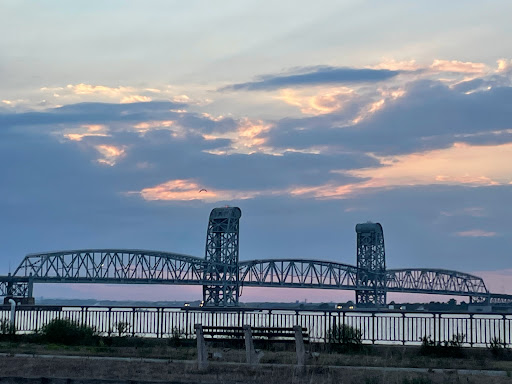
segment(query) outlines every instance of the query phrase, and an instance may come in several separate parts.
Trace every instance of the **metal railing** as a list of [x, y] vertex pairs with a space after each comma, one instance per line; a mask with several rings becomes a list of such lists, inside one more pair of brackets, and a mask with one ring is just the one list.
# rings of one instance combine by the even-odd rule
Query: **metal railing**
[[[131, 336], [165, 338], [178, 334], [184, 338], [195, 338], [194, 324], [200, 323], [206, 326], [240, 326], [248, 324], [254, 327], [290, 327], [300, 325], [307, 328], [312, 342], [328, 342], [333, 331], [346, 325], [360, 331], [362, 343], [383, 344], [420, 345], [422, 337], [427, 337], [435, 343], [450, 342], [457, 334], [463, 340], [462, 346], [481, 347], [496, 342], [506, 345], [512, 344], [512, 314], [498, 313], [462, 313], [387, 311], [268, 309], [238, 308], [223, 309], [213, 308], [175, 307], [108, 307], [86, 306], [21, 306], [16, 307], [15, 325], [17, 333], [29, 333], [37, 331], [54, 319], [69, 319], [83, 325], [94, 327], [101, 335], [114, 336], [119, 334]], [[0, 319], [9, 319], [9, 307], [0, 305]]]

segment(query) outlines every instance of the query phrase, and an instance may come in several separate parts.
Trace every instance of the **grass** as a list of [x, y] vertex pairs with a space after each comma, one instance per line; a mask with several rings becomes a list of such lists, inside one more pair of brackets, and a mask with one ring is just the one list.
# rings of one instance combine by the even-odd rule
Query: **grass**
[[[421, 355], [421, 347], [381, 346], [364, 346], [359, 350], [346, 351], [343, 353], [330, 351], [324, 344], [312, 344], [308, 348], [321, 354], [310, 363], [318, 367], [327, 366], [364, 366], [387, 367], [439, 368], [448, 369], [486, 369], [508, 371], [512, 371], [512, 357], [508, 351], [502, 356], [496, 356], [488, 349], [483, 348], [465, 349], [462, 357], [450, 357], [432, 354], [426, 355]], [[179, 348], [168, 339], [146, 339], [134, 337], [113, 337], [106, 338], [107, 344], [101, 340], [97, 345], [64, 345], [53, 343], [34, 343], [21, 340], [15, 341], [0, 341], [0, 352], [9, 353], [71, 355], [95, 356], [143, 357], [176, 360], [194, 360], [196, 356], [196, 347], [195, 340], [181, 340]], [[264, 355], [260, 363], [281, 364], [293, 364], [297, 361], [293, 343], [288, 345], [281, 345], [263, 350]], [[216, 347], [208, 346], [209, 352], [218, 352], [222, 354], [221, 361], [232, 362], [245, 362], [245, 348], [239, 345], [231, 346], [227, 342]]]
[[[461, 348], [462, 335], [454, 335], [452, 341], [444, 345], [437, 345], [426, 339], [422, 346], [381, 346], [363, 345], [358, 342], [358, 334], [346, 329], [336, 329], [333, 333], [335, 342], [331, 344], [308, 344], [307, 349], [319, 353], [318, 357], [310, 360], [308, 369], [298, 371], [292, 366], [297, 363], [293, 343], [257, 343], [256, 348], [262, 348], [264, 355], [260, 362], [268, 365], [255, 370], [244, 365], [212, 366], [206, 372], [198, 373], [194, 363], [186, 364], [182, 362], [196, 360], [196, 341], [184, 338], [178, 328], [170, 336], [158, 339], [131, 337], [123, 325], [119, 326], [114, 336], [99, 336], [90, 329], [84, 329], [71, 322], [55, 323], [55, 329], [46, 328], [37, 334], [25, 335], [0, 334], [0, 351], [11, 356], [0, 358], [0, 369], [5, 377], [8, 372], [47, 376], [59, 377], [89, 377], [94, 371], [94, 378], [156, 380], [183, 380], [199, 382], [239, 382], [252, 383], [268, 381], [278, 381], [284, 383], [322, 383], [416, 384], [459, 383], [461, 376], [455, 373], [448, 374], [422, 374], [407, 372], [366, 371], [359, 369], [333, 367], [397, 367], [483, 370], [487, 369], [512, 372], [512, 351], [497, 342], [488, 348]], [[119, 362], [107, 363], [110, 369], [94, 366], [94, 362], [84, 359], [76, 360], [92, 366], [86, 369], [75, 366], [75, 362], [67, 360], [40, 362], [46, 359], [17, 360], [13, 354], [40, 355], [44, 354], [65, 355], [151, 358], [164, 359], [167, 363], [154, 363], [151, 367], [147, 364], [130, 362], [128, 368]], [[225, 340], [208, 346], [208, 351], [218, 357], [210, 359], [215, 362], [245, 363], [245, 350], [242, 341]], [[476, 383], [489, 383], [489, 377], [463, 376], [463, 382]], [[493, 384], [511, 382], [509, 377], [492, 378]]]
[[126, 362], [114, 361], [102, 361], [86, 359], [39, 359], [27, 357], [0, 357], [0, 368], [3, 377], [30, 377], [34, 378], [53, 377], [76, 379], [84, 378], [101, 380], [149, 381], [203, 383], [248, 383], [277, 382], [281, 384], [304, 384], [308, 383], [323, 384], [343, 383], [344, 384], [440, 384], [471, 383], [475, 384], [488, 383], [499, 384], [510, 383], [510, 378], [506, 377], [465, 376], [454, 373], [425, 373], [403, 372], [368, 371], [353, 369], [338, 369], [327, 367], [309, 367], [303, 370], [287, 366], [265, 366], [258, 368], [251, 368], [240, 365], [219, 365], [211, 364], [207, 370], [199, 371], [194, 364], [172, 363], [156, 363], [137, 361]]

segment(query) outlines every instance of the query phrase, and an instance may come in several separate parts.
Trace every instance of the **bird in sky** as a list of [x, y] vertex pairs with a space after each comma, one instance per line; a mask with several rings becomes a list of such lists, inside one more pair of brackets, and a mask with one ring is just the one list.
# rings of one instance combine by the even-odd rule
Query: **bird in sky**
[[200, 194], [203, 190], [205, 192], [209, 192], [207, 190], [203, 188], [204, 189], [200, 189], [199, 192]]

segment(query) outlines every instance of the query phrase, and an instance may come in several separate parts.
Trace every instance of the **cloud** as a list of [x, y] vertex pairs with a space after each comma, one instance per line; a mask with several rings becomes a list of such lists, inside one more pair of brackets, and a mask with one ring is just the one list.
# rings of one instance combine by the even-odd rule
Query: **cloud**
[[466, 142], [474, 145], [501, 144], [512, 141], [510, 132], [509, 109], [512, 99], [512, 87], [503, 86], [467, 94], [434, 81], [416, 81], [404, 87], [402, 97], [371, 97], [368, 103], [359, 102], [352, 108], [313, 117], [297, 118], [285, 118], [275, 123], [274, 128], [264, 135], [267, 145], [276, 148], [285, 148], [306, 149], [314, 147], [336, 148], [347, 151], [359, 151], [381, 155], [388, 155], [418, 152], [450, 147], [456, 142]]
[[[150, 201], [158, 200], [171, 201], [182, 201], [201, 200], [207, 202], [212, 202], [236, 200], [243, 200], [255, 197], [260, 192], [220, 190], [215, 190], [210, 187], [199, 184], [193, 180], [181, 180], [171, 180], [153, 187], [145, 188], [139, 192], [143, 199]], [[129, 195], [135, 192], [128, 192]]]
[[486, 217], [489, 215], [483, 207], [469, 207], [458, 210], [441, 211], [441, 215], [450, 217], [453, 216], [463, 216], [482, 217]]
[[498, 236], [496, 232], [487, 231], [476, 229], [473, 230], [461, 231], [455, 233], [456, 236], [463, 237], [493, 237]]
[[293, 188], [290, 192], [292, 196], [323, 199], [344, 199], [365, 192], [374, 192], [379, 189], [386, 189], [419, 185], [465, 185], [473, 187], [507, 185], [511, 183], [512, 165], [507, 162], [503, 162], [502, 158], [512, 158], [512, 144], [497, 146], [471, 146], [464, 144], [456, 144], [451, 148], [407, 155], [388, 157], [376, 157], [380, 165], [372, 168], [336, 171], [330, 172], [351, 176], [361, 181], [353, 183], [336, 184], [332, 182], [322, 185], [304, 187], [300, 186]]
[[125, 153], [125, 148], [112, 145], [103, 144], [95, 146], [96, 150], [102, 155], [102, 158], [98, 159], [98, 163], [106, 164], [110, 166], [114, 166], [120, 157], [122, 157]]
[[382, 166], [368, 169], [344, 171], [353, 176], [372, 180], [372, 184], [376, 186], [410, 185], [429, 184], [465, 184], [474, 186], [485, 185], [489, 186], [496, 185], [507, 185], [512, 179], [512, 164], [503, 161], [504, 158], [512, 158], [512, 143], [496, 146], [473, 146], [460, 143], [456, 143], [450, 148], [398, 156], [384, 157], [377, 157]]
[[394, 59], [386, 59], [376, 65], [371, 66], [368, 68], [377, 69], [384, 69], [396, 71], [417, 71], [423, 68], [415, 60], [406, 60], [398, 61]]
[[130, 93], [135, 91], [135, 89], [131, 87], [119, 86], [121, 87], [112, 87], [101, 85], [94, 85], [81, 83], [76, 85], [70, 84], [65, 87], [72, 92], [79, 95], [90, 95], [99, 94], [106, 95], [110, 97], [118, 97], [123, 94]]
[[156, 129], [169, 128], [173, 126], [175, 122], [171, 120], [165, 120], [161, 121], [147, 121], [138, 123], [134, 125], [135, 129], [143, 134], [152, 129]]
[[489, 67], [485, 63], [471, 62], [464, 62], [456, 60], [452, 60], [434, 59], [430, 65], [426, 65], [417, 63], [416, 60], [408, 60], [396, 61], [398, 60], [388, 58], [376, 65], [371, 66], [368, 68], [377, 69], [386, 69], [396, 71], [405, 71], [424, 76], [430, 76], [432, 72], [448, 72], [460, 74], [484, 74], [489, 71]]
[[144, 102], [148, 102], [152, 101], [152, 98], [147, 96], [139, 95], [129, 95], [131, 96], [126, 96], [121, 99], [120, 102], [121, 103], [125, 103]]
[[355, 98], [354, 90], [346, 87], [342, 87], [323, 90], [316, 94], [310, 95], [291, 89], [283, 89], [276, 98], [285, 102], [285, 103], [299, 107], [303, 114], [318, 115], [331, 113], [341, 109]]
[[81, 141], [85, 137], [108, 137], [108, 128], [104, 125], [99, 124], [95, 124], [89, 125], [85, 124], [76, 129], [65, 130], [60, 133], [67, 139], [73, 141]]
[[287, 73], [282, 74], [261, 76], [257, 81], [230, 85], [220, 89], [220, 91], [235, 91], [240, 90], [253, 91], [264, 90], [262, 91], [284, 88], [333, 84], [372, 83], [390, 79], [400, 74], [400, 71], [396, 71], [385, 69], [353, 68], [334, 67], [324, 66], [318, 66], [316, 67], [307, 67]]
[[472, 74], [482, 74], [488, 71], [488, 67], [484, 63], [466, 62], [459, 61], [455, 60], [444, 60], [436, 59], [430, 66], [431, 70], [443, 72], [463, 73]]
[[[139, 94], [140, 90], [133, 87], [126, 86], [112, 87], [101, 85], [94, 85], [81, 83], [74, 85], [70, 84], [58, 91], [60, 93], [54, 93], [54, 96], [58, 97], [62, 96], [63, 91], [68, 91], [75, 95], [84, 96], [92, 96], [96, 98], [99, 96], [115, 99], [121, 103], [149, 102], [153, 100], [150, 96]], [[155, 89], [142, 90], [148, 93], [155, 93]], [[46, 88], [42, 88], [43, 92], [47, 90]], [[178, 102], [183, 103], [183, 99]]]
[[70, 104], [38, 112], [8, 113], [0, 114], [0, 125], [4, 127], [56, 125], [63, 124], [78, 126], [88, 124], [102, 124], [118, 122], [137, 122], [154, 120], [163, 117], [162, 120], [169, 120], [179, 115], [170, 109], [182, 108], [186, 105], [165, 101], [153, 101], [151, 102], [141, 102], [126, 104], [96, 103], [84, 103]]
[[499, 59], [497, 62], [498, 65], [497, 72], [502, 73], [507, 73], [512, 71], [512, 60], [508, 59]]

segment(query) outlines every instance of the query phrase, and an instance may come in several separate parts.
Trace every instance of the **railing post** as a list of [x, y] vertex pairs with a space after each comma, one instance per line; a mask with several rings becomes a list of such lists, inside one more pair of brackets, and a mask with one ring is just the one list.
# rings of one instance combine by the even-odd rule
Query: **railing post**
[[[325, 311], [323, 312], [324, 316], [324, 329], [326, 330], [329, 323], [330, 316], [330, 312]], [[325, 333], [324, 331], [324, 344], [325, 342]], [[298, 322], [297, 323], [298, 325]]]
[[112, 336], [111, 335], [112, 330], [111, 327], [111, 321], [112, 309], [110, 306], [108, 309], [108, 337]]
[[135, 320], [136, 314], [136, 308], [134, 307], [132, 307], [132, 337], [136, 336], [135, 335], [135, 330], [136, 318]]
[[[188, 309], [185, 309], [185, 318], [186, 316], [185, 323], [185, 338], [188, 339], [189, 333], [189, 326], [188, 321], [189, 317], [189, 313]], [[202, 328], [201, 329], [202, 331]]]
[[35, 330], [37, 333], [39, 326], [39, 316], [40, 312], [39, 308], [36, 308], [35, 311]]
[[402, 321], [402, 343], [404, 346], [406, 342], [405, 337], [405, 313], [401, 313]]
[[156, 318], [157, 316], [156, 323], [156, 338], [159, 338], [160, 332], [161, 323], [160, 314], [160, 308], [157, 307], [156, 310], [157, 308]]
[[503, 325], [503, 347], [505, 348], [507, 347], [506, 338], [507, 333], [508, 335], [506, 328], [506, 323], [507, 325], [506, 319], [506, 315], [504, 314], [502, 315]]
[[372, 344], [375, 344], [376, 324], [376, 319], [375, 312], [372, 312]]
[[437, 337], [436, 333], [437, 335], [436, 328], [437, 330], [436, 321], [436, 315], [434, 312], [433, 317], [434, 324], [433, 325], [434, 331], [433, 334], [434, 332], [433, 339], [434, 345], [436, 345], [436, 339], [437, 341], [436, 335]]
[[470, 347], [473, 347], [474, 342], [473, 341], [473, 314], [470, 314]]

